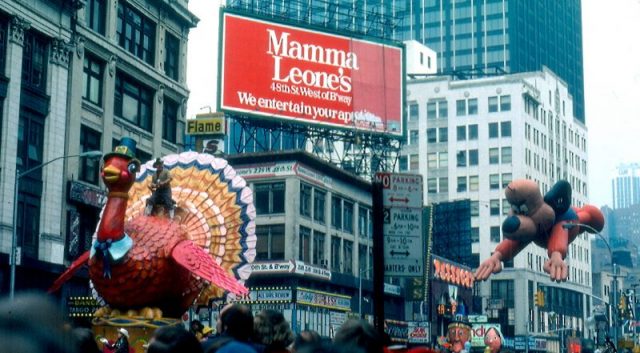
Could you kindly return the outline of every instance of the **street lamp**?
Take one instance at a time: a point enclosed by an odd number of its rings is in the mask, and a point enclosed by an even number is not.
[[[618,328],[617,330],[618,323],[617,300],[617,292],[618,290],[617,285],[618,278],[617,280],[616,265],[614,262],[613,253],[609,244],[605,237],[601,233],[591,226],[586,224],[578,223],[567,223],[562,225],[563,228],[569,230],[577,226],[578,227],[583,228],[587,230],[591,233],[596,234],[605,244],[609,252],[610,256],[610,262],[613,279],[612,286],[612,290],[613,296],[611,299],[610,305],[612,313],[611,327],[609,328],[613,330],[614,345],[618,345]]]
[[[358,308],[359,313],[359,317],[362,318],[362,278],[363,274],[373,269],[373,267],[370,267],[366,269],[359,270],[359,304]]]
[[[10,260],[11,264],[10,283],[10,300],[14,300],[15,288],[15,283],[17,256],[17,226],[18,204],[19,182],[21,178],[36,170],[40,169],[51,163],[61,159],[76,157],[82,158],[83,157],[94,158],[102,156],[102,151],[88,151],[77,155],[67,155],[58,157],[39,165],[33,167],[21,173],[16,167],[15,178],[13,221],[13,227],[11,249]]]

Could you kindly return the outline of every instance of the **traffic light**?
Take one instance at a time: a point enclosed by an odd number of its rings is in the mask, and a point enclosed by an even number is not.
[[[545,303],[544,292],[541,290],[537,290],[534,294],[534,302],[535,306],[542,307],[544,307]]]

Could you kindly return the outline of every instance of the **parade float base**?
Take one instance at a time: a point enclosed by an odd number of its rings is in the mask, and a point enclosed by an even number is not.
[[[92,321],[92,329],[99,348],[105,347],[100,341],[101,338],[106,338],[112,345],[118,339],[118,329],[123,328],[129,332],[129,340],[130,352],[141,353],[146,352],[145,347],[148,343],[156,329],[166,326],[184,325],[181,319],[166,318],[158,319],[146,319],[139,317],[113,316],[115,317],[94,318]],[[106,347],[103,352],[110,352]]]

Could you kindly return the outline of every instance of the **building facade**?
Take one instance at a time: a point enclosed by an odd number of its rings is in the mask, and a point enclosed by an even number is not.
[[[617,167],[617,175],[613,178],[612,183],[613,207],[615,209],[628,208],[634,205],[640,204],[640,164],[635,163],[633,164],[624,164]]]
[[[567,179],[573,187],[572,204],[580,207],[587,201],[587,137],[585,124],[574,118],[572,100],[565,82],[545,67],[542,71],[471,80],[455,81],[441,76],[407,81],[408,111],[408,140],[399,161],[400,170],[423,174],[426,182],[425,199],[429,203],[463,199],[471,199],[472,269],[489,257],[497,244],[502,240],[501,224],[511,207],[504,197],[504,188],[511,180],[525,178],[537,181],[543,194],[558,180]],[[568,282],[562,288],[551,283],[542,268],[547,256],[545,250],[530,244],[511,262],[505,264],[505,270],[479,286],[477,294],[483,298],[483,310],[491,298],[504,298],[504,308],[488,310],[490,317],[503,322],[503,333],[509,336],[522,335],[526,332],[541,333],[549,330],[549,312],[558,313],[563,326],[585,332],[584,319],[589,311],[591,280],[590,243],[586,235],[580,235],[570,246],[567,258],[570,269]],[[553,299],[544,309],[533,306],[533,291],[539,288],[549,290]],[[563,311],[561,303],[569,304]]]
[[[181,150],[183,146],[184,114],[188,91],[186,87],[186,53],[188,32],[198,21],[187,9],[187,1],[137,1],[90,0],[86,1],[4,1],[0,7],[0,115],[2,123],[0,158],[2,169],[0,183],[3,212],[1,221],[0,248],[4,255],[10,252],[13,227],[12,210],[17,207],[17,245],[22,255],[16,278],[16,289],[47,287],[62,269],[65,262],[72,260],[87,249],[104,200],[103,188],[99,179],[100,160],[80,159],[73,156],[92,150],[110,151],[122,136],[132,137],[138,144],[138,156],[143,162],[157,156]],[[13,201],[16,172],[39,166],[59,157],[63,160],[45,166],[21,178],[17,206]],[[2,266],[2,291],[8,288],[8,266]],[[86,286],[78,286],[77,291],[86,290]]]

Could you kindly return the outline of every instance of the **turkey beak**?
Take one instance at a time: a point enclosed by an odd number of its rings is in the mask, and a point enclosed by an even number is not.
[[[113,166],[108,166],[103,169],[104,179],[107,182],[114,182],[118,180],[120,174],[120,170],[117,168]]]

